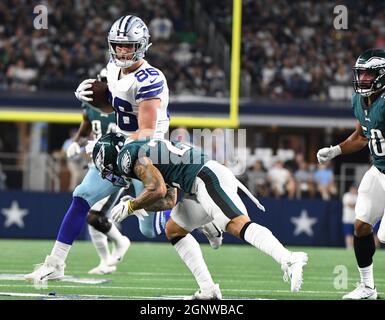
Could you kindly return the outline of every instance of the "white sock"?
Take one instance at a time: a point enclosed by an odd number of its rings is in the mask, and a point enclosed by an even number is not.
[[[88,228],[91,239],[94,246],[101,261],[102,262],[107,263],[109,255],[110,255],[107,238],[107,236],[90,225],[88,225]]]
[[[361,283],[364,283],[366,287],[367,286],[373,289],[374,289],[374,285],[373,266],[373,262],[370,266],[363,268],[358,267],[359,273],[360,273]]]
[[[271,232],[270,230],[262,226],[255,223],[251,223],[246,229],[244,235],[244,240],[263,252],[269,255],[274,259],[280,264],[281,264],[289,260],[291,253],[289,250],[287,250]]]
[[[112,221],[111,225],[112,224],[110,231],[109,230],[106,234],[110,240],[116,243],[120,241],[122,237],[122,235],[118,229]]]
[[[59,259],[59,261],[63,262],[64,263],[70,250],[72,245],[70,245],[57,241],[56,240],[53,248],[51,252],[51,256],[54,256]]]
[[[204,260],[199,244],[196,240],[191,234],[187,234],[184,238],[180,239],[174,246],[179,255],[184,262],[193,274],[201,290],[212,287],[214,283]]]

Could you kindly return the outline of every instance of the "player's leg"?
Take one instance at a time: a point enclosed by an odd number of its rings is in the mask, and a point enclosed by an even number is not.
[[[88,272],[91,274],[104,274],[116,271],[116,265],[123,260],[123,258],[130,245],[130,241],[127,237],[122,235],[115,225],[107,216],[112,208],[119,199],[124,189],[122,188],[110,196],[98,201],[91,209],[87,217],[89,231],[91,239],[100,258],[100,264]],[[108,244],[108,238],[113,242],[114,248],[113,254],[110,254]]]
[[[78,236],[86,221],[87,214],[91,206],[99,200],[120,189],[108,181],[101,178],[96,168],[91,167],[80,185],[74,190],[71,204],[65,215],[61,224],[57,238],[50,255],[46,257],[45,262],[37,269],[31,273],[24,276],[28,280],[35,280],[39,281],[46,280],[58,279],[64,276],[65,261],[73,242]]]
[[[192,200],[184,199],[172,209],[171,217],[166,224],[166,235],[169,240],[179,255],[191,272],[198,284],[200,289],[193,295],[192,299],[221,299],[222,297],[218,284],[215,284],[211,276],[203,257],[199,244],[193,236],[188,232],[194,229],[194,226],[207,223],[212,219],[203,210],[196,212],[196,215],[187,214],[185,210],[185,203]],[[187,230],[179,225],[178,222],[186,226],[190,229]]]
[[[385,177],[374,166],[365,173],[358,190],[358,195],[355,210],[356,215],[354,241],[353,244],[360,277],[360,285],[353,291],[343,296],[343,299],[377,299],[377,292],[375,287],[373,269],[373,258],[375,251],[375,244],[372,226],[382,218],[385,206],[385,200],[383,196],[384,190],[381,184],[385,183]]]
[[[260,204],[236,178],[229,169],[213,161],[209,161],[201,170],[196,180],[197,196],[198,200],[211,217],[218,223],[218,227],[243,240],[269,255],[280,264],[284,274],[284,280],[291,280],[291,290],[295,292],[299,291],[302,283],[302,271],[303,267],[307,262],[307,254],[302,252],[291,252],[284,247],[269,229],[251,221],[248,216],[247,210],[239,194],[243,193],[260,206]]]

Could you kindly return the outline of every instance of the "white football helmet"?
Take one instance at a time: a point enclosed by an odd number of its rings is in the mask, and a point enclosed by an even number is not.
[[[149,39],[150,37],[148,29],[146,25],[140,18],[131,15],[127,15],[122,17],[115,21],[110,30],[108,36],[109,51],[114,62],[118,67],[125,68],[130,67],[132,64],[141,59],[145,57],[145,53],[150,46]],[[120,59],[117,58],[116,50],[115,49],[117,44],[135,44],[135,50],[133,54],[131,59],[126,58]]]

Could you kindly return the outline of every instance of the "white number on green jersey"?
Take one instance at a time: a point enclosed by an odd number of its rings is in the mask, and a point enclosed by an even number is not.
[[[95,139],[99,139],[103,134],[107,134],[107,133],[114,132],[114,130],[116,126],[116,124],[111,122],[112,123],[109,123],[107,130],[105,133],[102,132],[102,128],[101,121],[99,120],[92,120],[91,124],[92,128],[92,130]]]
[[[155,147],[156,145],[159,141],[163,142],[166,146],[169,152],[170,152],[179,156],[183,156],[185,152],[186,152],[192,148],[192,147],[186,144],[181,143],[176,146],[173,145],[170,141],[166,140],[152,140],[147,144],[151,147]]]
[[[385,140],[382,133],[379,129],[370,129],[371,137],[369,144],[369,147],[372,153],[373,153],[377,156],[385,156]]]

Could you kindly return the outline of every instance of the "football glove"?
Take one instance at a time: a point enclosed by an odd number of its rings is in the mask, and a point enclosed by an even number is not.
[[[319,150],[318,149],[317,156],[318,162],[321,164],[323,164],[329,161],[342,153],[341,149],[339,145],[335,146],[332,146],[323,148]]]
[[[87,96],[94,94],[93,93],[93,91],[86,89],[90,89],[92,87],[92,83],[97,79],[87,79],[83,81],[82,81],[79,85],[75,92],[75,95],[78,100],[88,102],[92,101],[94,100],[90,97]]]
[[[81,149],[79,145],[76,141],[75,141],[71,143],[71,144],[66,151],[67,158],[71,158],[77,155],[81,152]]]
[[[132,209],[131,202],[133,198],[130,196],[123,196],[121,200],[118,205],[117,205],[111,210],[111,214],[112,220],[116,222],[120,222],[127,218],[128,216],[133,215],[137,216],[138,220],[144,220],[144,218],[149,215],[148,214],[144,209],[135,210],[135,211]]]

